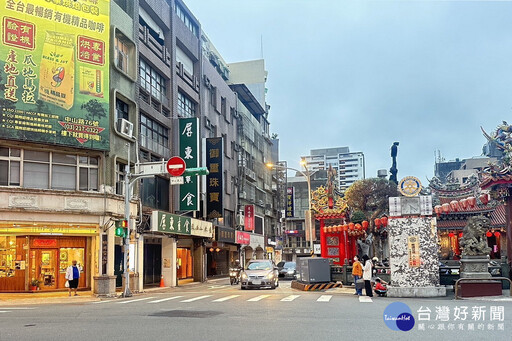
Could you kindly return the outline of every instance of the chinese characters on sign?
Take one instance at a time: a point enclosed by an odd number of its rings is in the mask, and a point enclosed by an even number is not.
[[[93,2],[53,1],[38,0],[26,1],[0,0],[0,6],[3,16],[1,20],[0,69],[0,77],[3,89],[0,93],[0,97],[10,104],[0,107],[0,138],[11,139],[104,150],[109,150],[109,97],[108,88],[109,28],[110,0],[97,0]]]
[[[169,233],[173,234],[192,235],[210,238],[212,238],[214,232],[212,223],[184,216],[181,216],[160,211],[152,211],[151,227],[151,231]]]
[[[504,318],[504,306],[494,306],[476,305],[474,306],[456,306],[452,308],[448,306],[437,306],[433,309],[422,305],[417,311],[418,315],[418,331],[435,330],[482,331],[504,331],[505,327]]]
[[[420,259],[419,238],[418,236],[409,236],[408,239],[408,246],[409,262],[409,266],[412,267],[420,267],[421,263]]]
[[[245,231],[254,231],[255,225],[255,219],[254,214],[255,206],[253,205],[245,205],[244,212],[244,227]]]
[[[223,216],[223,139],[219,137],[217,138],[206,138],[206,165],[209,171],[209,173],[206,178],[206,190],[207,199],[206,197],[207,207],[207,219],[219,218]]]
[[[286,217],[294,217],[294,188],[292,187],[288,187],[287,190],[287,196],[286,213]]]
[[[187,168],[195,168],[199,166],[198,154],[199,146],[199,135],[198,118],[180,118],[179,123],[180,142],[179,146],[180,150],[179,156],[184,160]],[[184,176],[184,184],[180,186],[180,210],[183,211],[199,210],[199,202],[198,198],[199,192],[199,180],[197,176],[186,175],[188,176]]]
[[[244,245],[249,245],[250,243],[250,234],[245,232],[237,231],[235,231],[236,235],[236,243]]]
[[[223,242],[234,243],[235,241],[235,230],[231,228],[226,228],[218,226],[216,226],[216,230],[215,239],[216,241]]]

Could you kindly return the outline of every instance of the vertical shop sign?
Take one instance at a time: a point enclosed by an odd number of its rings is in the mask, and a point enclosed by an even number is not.
[[[255,206],[253,205],[245,205],[244,212],[244,230],[247,231],[254,231],[255,227],[255,218],[254,214]]]
[[[194,168],[199,167],[199,127],[197,118],[181,118],[179,121],[179,130],[180,138],[179,142],[180,156],[185,162],[187,168]],[[184,184],[180,186],[180,210],[183,211],[199,210],[199,202],[198,198],[199,192],[199,180],[197,176],[186,175],[184,178]]]
[[[207,219],[222,218],[223,208],[223,140],[220,136],[217,138],[206,138],[206,165],[209,171],[209,173],[206,178],[207,202]]]
[[[408,239],[408,245],[409,261],[409,265],[411,268],[414,267],[420,267],[420,263],[421,263],[420,259],[419,238],[418,236],[409,236]]]
[[[292,187],[288,187],[287,190],[287,197],[286,212],[286,216],[287,218],[292,217],[294,217],[294,188]]]
[[[108,235],[102,235],[101,244],[101,258],[102,270],[101,274],[107,274],[108,254]]]
[[[109,54],[110,0],[80,1],[58,1],[40,0],[24,1],[0,0],[1,26],[0,65],[0,99],[3,104],[0,108],[0,138],[53,144],[101,150],[109,150]]]

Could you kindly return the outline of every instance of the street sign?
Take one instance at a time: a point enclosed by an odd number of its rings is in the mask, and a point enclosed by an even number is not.
[[[166,168],[168,172],[171,176],[182,176],[186,169],[185,162],[181,157],[175,156],[174,156],[167,161]]]
[[[184,177],[182,176],[177,176],[175,177],[171,177],[170,180],[170,184],[173,185],[180,185],[184,184]]]

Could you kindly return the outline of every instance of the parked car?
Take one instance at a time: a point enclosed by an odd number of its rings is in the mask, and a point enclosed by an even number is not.
[[[279,278],[290,279],[296,279],[296,262],[284,262],[280,268],[278,265],[278,268]]]
[[[275,265],[272,260],[251,260],[247,265],[245,269],[241,272],[240,279],[241,285],[241,289],[244,290],[248,288],[257,288],[270,287],[272,290],[279,286],[278,273],[277,267]]]

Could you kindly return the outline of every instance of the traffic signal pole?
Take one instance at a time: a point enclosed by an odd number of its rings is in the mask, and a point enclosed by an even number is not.
[[[125,168],[125,177],[124,181],[125,187],[125,219],[127,222],[127,233],[124,240],[124,258],[123,262],[124,266],[125,284],[125,287],[123,295],[125,297],[131,297],[132,293],[130,289],[129,272],[129,264],[128,257],[130,242],[131,223],[130,216],[130,153],[130,143],[128,143],[128,162]]]

